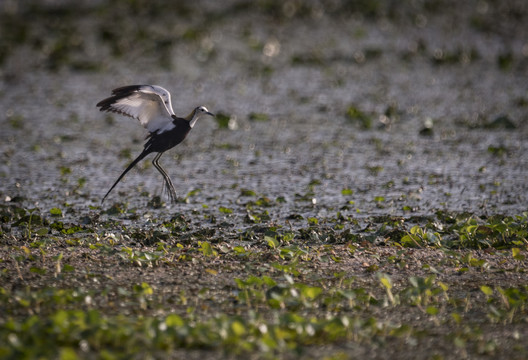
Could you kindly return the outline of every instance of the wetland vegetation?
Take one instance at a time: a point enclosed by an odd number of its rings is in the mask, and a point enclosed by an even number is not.
[[[119,359],[167,358],[408,359],[410,355],[425,359],[523,359],[528,357],[528,211],[527,154],[528,88],[527,6],[524,1],[329,1],[213,1],[179,2],[118,0],[110,1],[8,1],[0,5],[0,102],[2,123],[0,157],[0,358]],[[145,133],[140,125],[129,119],[97,112],[95,106],[112,88],[133,83],[156,83],[172,91],[175,112],[182,116],[201,103],[220,116],[199,122],[184,143],[167,153],[161,160],[176,184],[178,203],[168,205],[159,177],[148,160],[138,165],[101,207],[101,198],[124,166],[141,150]]]

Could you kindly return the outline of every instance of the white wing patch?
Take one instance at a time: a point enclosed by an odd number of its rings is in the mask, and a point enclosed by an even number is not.
[[[171,100],[171,96],[169,91],[164,88],[160,86],[154,85],[145,85],[140,88],[140,91],[146,93],[152,93],[158,95],[162,100],[168,113],[171,115],[175,115],[175,114],[172,107]]]
[[[170,93],[165,89],[159,86],[151,85],[143,85],[141,86],[133,86],[116,89],[113,92],[114,96],[106,99],[97,104],[104,111],[114,112],[137,119],[149,132],[153,133],[155,132],[160,133],[171,129],[174,127],[172,115],[174,115],[172,107]]]

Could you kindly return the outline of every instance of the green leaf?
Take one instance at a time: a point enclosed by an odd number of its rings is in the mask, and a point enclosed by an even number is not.
[[[367,114],[358,108],[355,104],[351,104],[347,109],[346,111],[346,115],[350,121],[354,123],[358,123],[362,128],[366,129],[370,129],[372,126],[372,116],[368,114]]]
[[[247,189],[241,189],[240,192],[240,196],[245,196],[250,197],[258,195],[254,191]]]
[[[249,120],[252,121],[268,121],[270,116],[264,113],[257,113],[253,112],[249,114]]]
[[[50,209],[50,214],[53,216],[60,217],[64,214],[62,214],[62,210],[58,208],[54,207],[55,208]]]
[[[234,334],[238,337],[239,337],[245,334],[246,330],[246,329],[243,323],[237,320],[236,320],[231,324],[231,328]]]
[[[442,289],[444,292],[448,292],[447,291],[449,287],[448,285],[442,282],[438,282],[438,284]]]
[[[462,319],[461,315],[457,313],[451,313],[451,316],[453,319],[457,324],[461,323]]]
[[[267,243],[270,248],[276,249],[280,244],[278,240],[275,237],[265,236],[264,239]]]
[[[318,223],[318,219],[314,217],[308,217],[307,220],[309,224],[313,225],[317,225]]]
[[[515,260],[521,261],[525,259],[525,255],[522,255],[521,253],[521,249],[517,248],[512,248],[512,255]]]
[[[217,255],[217,253],[212,247],[210,243],[206,241],[201,241],[203,242],[199,242],[200,247],[200,251],[202,252],[204,256],[213,256]]]
[[[422,232],[420,227],[418,226],[414,226],[410,229],[410,233],[414,235],[418,233]]]
[[[37,267],[31,267],[30,270],[30,272],[39,274],[41,275],[46,274],[46,269],[41,268]]]
[[[306,297],[310,299],[314,299],[319,296],[322,292],[322,288],[318,287],[306,287],[302,289],[301,293]]]
[[[184,325],[185,324],[183,320],[179,315],[175,314],[171,314],[166,317],[165,322],[168,327],[180,327]]]
[[[232,250],[238,254],[244,254],[246,253],[246,249],[245,251],[244,247],[240,246],[235,246]]]
[[[67,264],[66,263],[63,267],[62,271],[65,272],[71,272],[75,271],[75,270],[74,266]]]
[[[36,235],[40,236],[44,236],[48,234],[48,228],[42,228],[37,231],[36,230]]]
[[[133,288],[136,293],[144,295],[151,295],[153,294],[153,290],[148,283],[144,282],[143,282],[139,285],[134,285],[134,287]]]
[[[350,195],[354,194],[353,193],[353,190],[346,188],[347,189],[343,189],[341,192],[341,194],[345,196]]]
[[[426,309],[426,313],[430,315],[434,315],[433,316],[438,314],[439,313],[439,309],[436,307],[432,306],[428,306]]]
[[[219,128],[228,128],[229,122],[231,118],[231,116],[223,113],[217,113],[215,117],[216,122],[217,121]]]
[[[489,296],[493,295],[493,289],[491,287],[484,285],[483,284],[480,288],[480,290],[487,296]]]
[[[59,360],[75,360],[79,359],[76,352],[73,348],[69,347],[64,347],[60,349]]]
[[[390,331],[391,335],[400,337],[401,336],[410,336],[408,335],[412,334],[412,327],[406,324],[403,324]]]
[[[200,192],[201,192],[201,189],[198,188],[198,189],[191,190],[191,191],[187,193],[186,197],[189,198],[187,197],[192,197],[196,195]]]
[[[229,214],[233,213],[233,210],[229,208],[221,206],[220,205],[219,210],[222,213]]]
[[[392,288],[391,280],[389,276],[385,274],[379,274],[378,276],[380,281],[385,288],[389,290]]]

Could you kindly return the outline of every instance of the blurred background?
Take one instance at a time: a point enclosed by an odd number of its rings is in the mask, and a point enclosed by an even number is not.
[[[324,215],[338,210],[355,214],[425,214],[437,210],[514,213],[525,210],[527,197],[528,45],[528,5],[526,1],[471,0],[283,1],[276,0],[188,1],[132,0],[89,1],[3,0],[0,5],[0,158],[0,200],[47,208],[67,203],[73,214],[89,210],[89,205],[95,206],[123,169],[142,149],[145,130],[132,119],[97,112],[95,105],[116,87],[133,84],[158,84],[171,91],[176,115],[185,116],[197,105],[205,105],[219,117],[201,121],[184,143],[167,153],[161,160],[177,184],[176,189],[185,201],[178,210],[195,209],[203,204],[236,207],[247,190],[270,199],[280,208],[272,215],[278,220],[291,213]],[[161,179],[147,160],[137,170],[131,172],[109,200],[129,202],[131,207],[143,205],[155,195],[161,195]]]

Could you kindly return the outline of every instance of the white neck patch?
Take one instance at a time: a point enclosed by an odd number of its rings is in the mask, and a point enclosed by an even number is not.
[[[198,115],[195,115],[191,120],[189,123],[189,125],[192,129],[193,128],[199,117]]]

